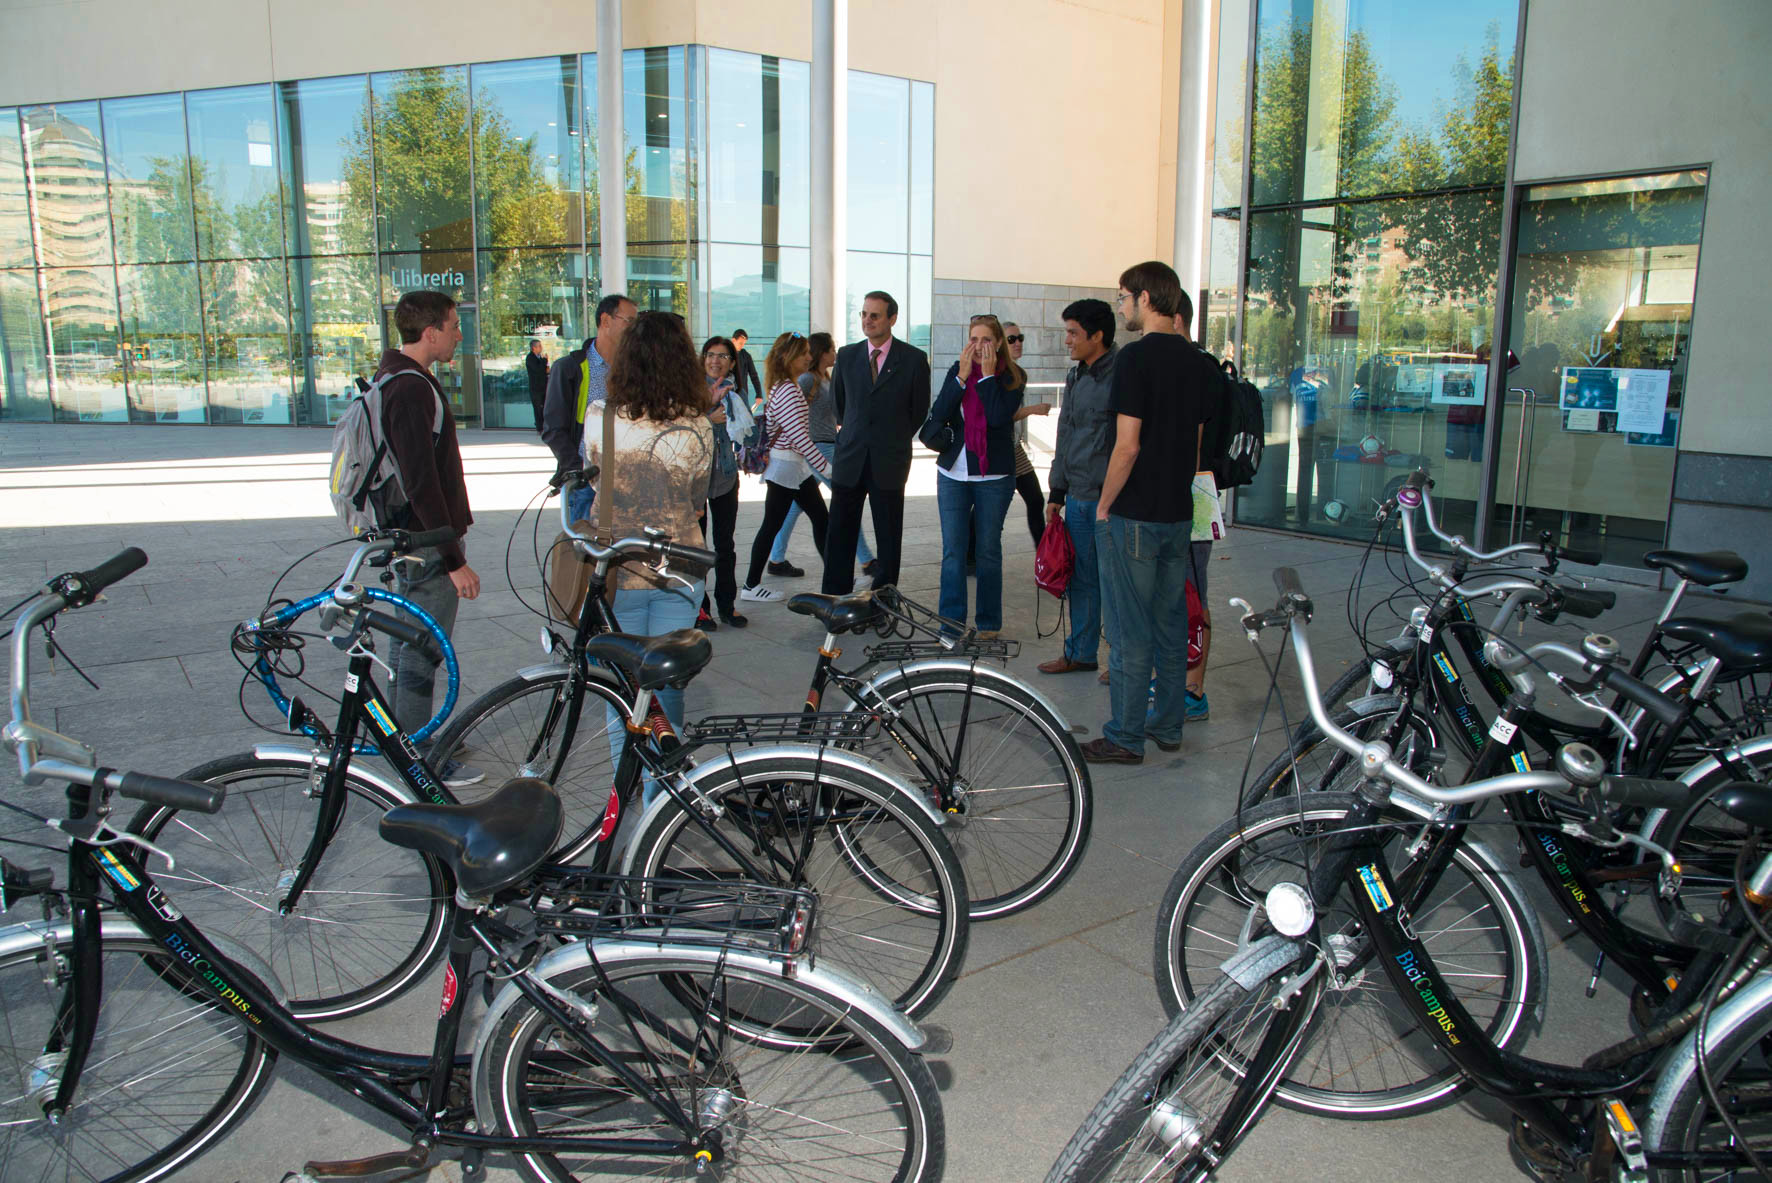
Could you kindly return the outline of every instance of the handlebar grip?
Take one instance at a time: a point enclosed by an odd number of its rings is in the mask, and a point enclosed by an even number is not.
[[[1681,782],[1626,776],[1606,776],[1595,791],[1597,797],[1608,804],[1623,806],[1638,806],[1652,808],[1681,808],[1691,799],[1692,789]]]
[[[1615,592],[1585,589],[1561,588],[1561,610],[1572,615],[1589,619],[1597,617],[1616,605],[1617,596]]]
[[[670,543],[663,546],[664,553],[668,559],[677,560],[711,569],[717,564],[717,555],[713,552],[699,548]]]
[[[444,661],[441,647],[431,633],[416,623],[371,610],[364,610],[364,620],[367,627],[381,632],[416,649],[433,663],[440,664]]]
[[[117,787],[118,793],[124,797],[177,809],[211,813],[217,813],[225,802],[226,790],[223,786],[134,772],[123,772]]]
[[[1290,567],[1280,567],[1273,570],[1274,583],[1281,596],[1279,610],[1302,615],[1308,620],[1313,610],[1312,602],[1303,588],[1301,580],[1296,570]]]
[[[1428,474],[1425,469],[1415,469],[1406,479],[1402,487],[1419,490],[1425,487],[1429,482]]]
[[[139,547],[130,547],[89,571],[78,573],[74,576],[83,586],[88,595],[95,596],[109,586],[121,580],[147,564],[149,558]]]
[[[1603,553],[1597,549],[1570,547],[1557,547],[1556,556],[1559,561],[1565,561],[1580,565],[1594,566],[1603,562]]]
[[[599,465],[587,465],[584,469],[567,469],[556,472],[549,482],[550,489],[557,492],[565,485],[570,483],[581,484],[595,480],[600,471]]]
[[[460,536],[452,526],[445,526],[419,532],[408,532],[408,545],[414,549],[437,546],[454,541]]]
[[[1642,708],[1665,727],[1672,727],[1680,725],[1685,713],[1680,703],[1619,668],[1607,666],[1600,671],[1601,684],[1608,689]]]

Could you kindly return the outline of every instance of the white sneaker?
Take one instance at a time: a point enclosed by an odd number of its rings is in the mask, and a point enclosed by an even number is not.
[[[759,585],[754,587],[743,588],[739,593],[739,599],[752,602],[773,602],[781,599],[781,594],[766,586]]]

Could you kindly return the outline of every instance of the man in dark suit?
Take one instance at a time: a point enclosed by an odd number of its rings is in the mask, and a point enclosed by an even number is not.
[[[827,533],[822,591],[828,594],[846,594],[853,588],[855,555],[864,499],[871,505],[877,565],[873,575],[874,588],[897,584],[900,571],[905,488],[911,464],[913,439],[928,413],[932,393],[928,355],[891,335],[899,309],[894,297],[876,290],[864,296],[860,321],[865,340],[840,348],[831,375],[833,410],[839,427],[832,464],[833,493]]]

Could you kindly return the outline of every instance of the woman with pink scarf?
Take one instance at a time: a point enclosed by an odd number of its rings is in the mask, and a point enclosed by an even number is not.
[[[957,363],[950,367],[929,419],[950,429],[948,442],[940,453],[937,496],[942,535],[942,556],[939,613],[962,624],[968,617],[966,555],[969,532],[976,540],[978,592],[974,625],[982,638],[996,637],[1002,628],[1002,529],[1014,492],[1014,446],[1012,423],[1024,397],[1027,376],[1009,355],[1003,328],[995,315],[971,317],[968,342]]]

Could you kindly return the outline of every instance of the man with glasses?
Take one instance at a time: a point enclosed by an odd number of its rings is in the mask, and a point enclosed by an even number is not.
[[[1191,571],[1192,486],[1205,422],[1216,412],[1214,362],[1187,337],[1193,307],[1174,270],[1157,260],[1130,267],[1119,279],[1119,301],[1128,329],[1146,336],[1119,349],[1113,368],[1110,408],[1115,417],[1114,441],[1096,510],[1095,535],[1109,645],[1110,716],[1100,737],[1081,746],[1090,762],[1142,764],[1147,736],[1165,751],[1179,750],[1186,714],[1188,612],[1185,589]]]
[[[864,499],[871,507],[878,567],[871,586],[896,585],[900,570],[905,489],[911,465],[911,443],[928,413],[932,393],[928,355],[892,335],[898,312],[897,300],[884,291],[872,291],[864,297],[860,319],[864,340],[840,348],[832,373],[831,392],[838,431],[832,463],[832,503],[829,511],[822,590],[827,594],[848,594],[854,587],[856,551]]]
[[[541,436],[557,459],[557,472],[578,468],[586,408],[603,397],[608,370],[625,328],[638,315],[637,305],[624,295],[612,294],[601,299],[596,310],[597,334],[556,362],[549,373],[543,407]],[[594,490],[587,487],[575,494],[571,510],[573,520],[588,520]]]

